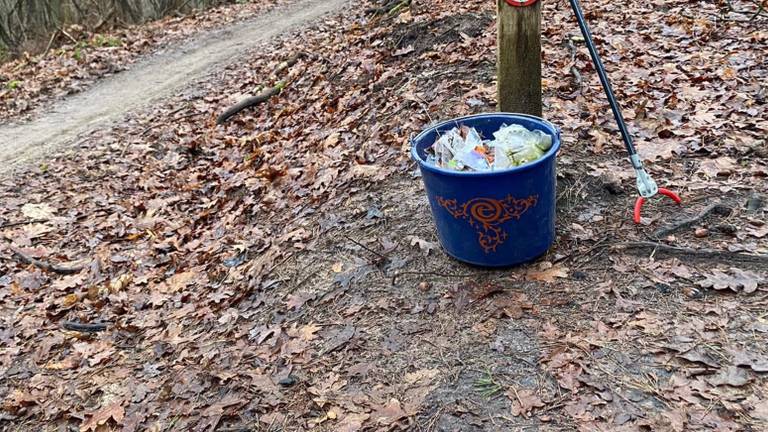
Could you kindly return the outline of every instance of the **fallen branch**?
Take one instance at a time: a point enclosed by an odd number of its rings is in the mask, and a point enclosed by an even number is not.
[[[88,333],[93,333],[107,330],[107,325],[103,323],[83,323],[68,321],[63,322],[63,328],[67,330],[72,331]]]
[[[220,125],[226,122],[233,116],[245,109],[262,103],[268,100],[272,97],[280,93],[286,84],[281,81],[276,86],[268,88],[264,90],[255,96],[249,97],[230,107],[217,117],[216,123]]]
[[[44,54],[47,54],[51,48],[55,40],[58,35],[59,31],[57,30],[55,30],[52,34],[46,47],[44,51]]]
[[[274,96],[280,94],[287,84],[285,81],[279,81],[273,86],[265,89],[255,96],[249,97],[228,108],[221,114],[217,118],[216,124],[220,125],[226,122],[233,116],[245,109],[265,102]],[[299,59],[305,55],[302,51],[293,55],[281,63],[272,71],[271,76],[275,77],[297,63]]]
[[[722,216],[727,216],[731,214],[732,210],[730,207],[720,203],[716,203],[707,207],[695,217],[682,220],[674,224],[659,229],[654,232],[654,236],[661,237],[671,234],[680,230],[688,228],[699,222],[712,213]]]
[[[632,242],[616,243],[609,246],[610,248],[630,250],[653,250],[654,254],[680,255],[706,259],[718,259],[742,262],[747,263],[755,263],[768,264],[768,255],[756,255],[737,252],[715,250],[709,249],[695,249],[671,246],[661,243],[646,241],[640,241],[636,242]]]
[[[59,27],[58,30],[69,39],[72,43],[76,44],[78,43],[77,39],[76,39],[65,30],[64,29],[63,27]]]
[[[283,62],[281,63],[273,70],[272,75],[274,77],[288,68],[296,64],[300,58],[304,56],[304,52],[300,52],[293,55]]]
[[[8,247],[19,260],[23,263],[33,265],[43,270],[50,271],[54,273],[66,275],[76,274],[83,270],[86,266],[85,265],[73,267],[66,267],[55,264],[48,263],[31,257],[12,245],[7,245]]]

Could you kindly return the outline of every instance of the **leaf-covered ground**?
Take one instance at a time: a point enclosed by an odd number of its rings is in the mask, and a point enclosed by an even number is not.
[[[87,32],[82,26],[73,25],[56,33],[54,42],[64,41],[54,45],[41,55],[27,55],[15,60],[0,64],[0,121],[17,120],[21,117],[28,118],[36,113],[40,113],[58,98],[83,91],[99,79],[125,70],[144,54],[157,52],[206,31],[224,27],[229,24],[246,19],[291,2],[290,0],[261,0],[254,2],[244,2],[196,12],[182,17],[169,17],[141,26],[131,26],[100,33]]]
[[[373,16],[376,4],[360,1],[343,14],[287,36],[157,107],[132,114],[120,125],[95,132],[74,150],[15,178],[0,179],[0,259],[0,368],[1,424],[7,430],[311,430],[344,431],[371,430],[585,430],[765,430],[768,426],[768,320],[768,261],[766,116],[768,22],[748,1],[727,3],[668,1],[625,5],[589,0],[584,6],[641,150],[657,180],[684,196],[682,209],[659,199],[648,204],[642,226],[630,223],[634,182],[600,88],[565,2],[544,3],[545,117],[562,127],[564,142],[558,165],[558,237],[550,252],[535,263],[510,270],[479,270],[448,259],[439,249],[424,191],[406,154],[408,136],[435,120],[494,109],[495,22],[492,2],[424,0],[394,16]],[[288,84],[280,96],[217,127],[214,118],[240,94],[253,92],[281,61],[300,51],[308,54],[286,72]],[[66,276],[23,262],[13,248],[31,258],[83,270]],[[72,331],[72,323],[107,324],[103,332]],[[678,226],[715,203],[708,215],[687,226]]]

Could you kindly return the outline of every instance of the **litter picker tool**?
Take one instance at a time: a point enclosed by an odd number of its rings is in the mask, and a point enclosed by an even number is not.
[[[636,173],[637,188],[640,195],[635,203],[634,212],[634,222],[639,224],[641,219],[641,209],[647,199],[659,194],[669,197],[677,203],[681,203],[680,197],[670,190],[658,187],[656,183],[646,171],[633,143],[619,106],[612,89],[603,64],[596,49],[590,30],[586,22],[578,0],[569,0],[577,20],[586,44],[619,128],[631,163]]]

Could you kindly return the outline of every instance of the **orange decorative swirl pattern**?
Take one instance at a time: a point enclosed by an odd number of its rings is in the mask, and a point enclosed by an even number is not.
[[[469,207],[470,215],[478,222],[484,225],[492,224],[501,219],[504,213],[504,209],[500,201],[486,198],[477,198],[469,202],[472,203]]]
[[[436,197],[439,205],[444,208],[456,219],[468,219],[470,226],[478,230],[478,242],[486,253],[495,252],[498,245],[507,240],[508,234],[501,228],[501,224],[514,218],[519,220],[522,214],[538,203],[538,196],[534,195],[524,199],[516,199],[510,195],[501,201],[491,198],[474,198],[461,205],[454,199],[446,199],[442,197]]]

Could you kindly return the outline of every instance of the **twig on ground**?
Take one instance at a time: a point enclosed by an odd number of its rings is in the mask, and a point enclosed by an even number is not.
[[[52,34],[46,47],[43,53],[43,54],[47,54],[48,52],[51,48],[57,36],[58,36],[59,30],[55,30]]]
[[[46,219],[36,219],[32,220],[15,222],[11,222],[0,225],[0,229],[4,229],[12,227],[30,224],[39,223],[43,223],[49,221]]]
[[[575,82],[578,87],[578,92],[582,94],[583,88],[583,80],[581,75],[575,65],[577,53],[577,49],[574,43],[574,39],[571,37],[566,37],[566,43],[571,53],[571,62],[570,71],[573,76]]]
[[[392,285],[396,285],[397,278],[401,276],[410,275],[430,276],[434,276],[450,278],[461,278],[477,276],[473,274],[447,274],[438,272],[428,271],[404,271],[396,273],[392,277]]]
[[[371,253],[377,256],[382,260],[386,260],[387,259],[386,255],[380,253],[368,247],[356,240],[347,235],[343,235],[344,237],[358,246]]]
[[[512,389],[517,400],[520,405],[521,409],[525,406],[519,395],[515,386],[514,385],[510,385],[511,389]]]
[[[692,257],[714,259],[720,259],[751,263],[763,263],[768,264],[768,255],[758,255],[727,251],[723,251],[708,249],[695,249],[671,246],[661,243],[646,241],[615,243],[607,246],[611,248],[630,250],[645,250],[652,249],[655,254],[682,255],[688,255]]]
[[[86,266],[85,265],[73,267],[66,267],[55,264],[48,263],[31,257],[19,249],[11,245],[6,245],[20,261],[26,264],[33,265],[43,270],[50,271],[54,273],[66,275],[72,274],[76,274],[83,270]]]
[[[63,328],[67,330],[72,331],[88,333],[93,333],[107,330],[107,324],[103,323],[83,323],[68,321],[63,322]]]
[[[727,216],[731,214],[732,210],[731,208],[721,203],[716,203],[707,207],[701,212],[698,215],[691,218],[685,219],[671,225],[659,229],[654,232],[654,236],[658,238],[671,234],[680,230],[688,228],[699,222],[712,213],[714,213],[720,216]]]

